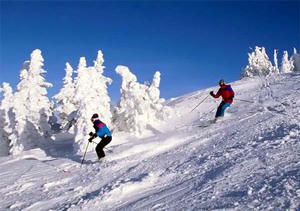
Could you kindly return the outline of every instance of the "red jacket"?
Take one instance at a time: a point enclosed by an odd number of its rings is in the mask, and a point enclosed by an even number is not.
[[[223,99],[221,100],[225,103],[232,103],[233,101],[234,96],[234,92],[230,85],[222,85],[221,87],[216,94],[212,94],[212,96],[215,98],[219,98],[221,95]]]

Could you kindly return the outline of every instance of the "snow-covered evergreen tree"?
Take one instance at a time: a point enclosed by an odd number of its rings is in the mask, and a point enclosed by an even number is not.
[[[277,74],[281,73],[280,72],[278,64],[278,58],[277,60],[278,52],[277,54],[278,50],[275,49],[274,52],[274,62],[273,73]]]
[[[0,156],[7,156],[11,153],[9,153],[10,149],[10,141],[9,136],[12,132],[12,129],[10,124],[9,113],[10,112],[12,107],[13,93],[12,89],[8,83],[3,83],[3,85],[1,89],[0,87],[0,92],[3,96],[3,98],[0,104]]]
[[[69,63],[66,63],[66,69],[65,67],[66,74],[64,78],[63,79],[63,84],[64,84],[59,93],[53,97],[56,101],[57,102],[57,106],[55,109],[58,113],[60,119],[60,123],[63,129],[67,130],[67,124],[70,120],[69,121],[70,114],[76,110],[76,105],[74,99],[74,91],[75,89],[72,76],[73,74],[73,69]]]
[[[106,124],[110,127],[112,115],[111,111],[110,98],[108,94],[107,88],[107,84],[111,84],[113,82],[110,78],[103,76],[103,71],[105,67],[103,65],[104,61],[102,52],[98,51],[97,59],[94,62],[94,66],[88,68],[84,57],[80,58],[80,61],[78,66],[77,75],[75,79],[75,85],[74,100],[76,104],[77,108],[75,131],[75,143],[74,148],[76,152],[80,152],[84,151],[86,143],[89,137],[89,132],[94,131],[93,125],[90,120],[92,115],[95,113],[98,113],[100,119]]]
[[[297,52],[296,48],[294,48],[294,53],[292,57],[291,58],[291,59],[293,62],[294,69],[292,70],[296,71],[300,71],[300,56]]]
[[[96,104],[92,105],[92,110],[97,111],[93,113],[98,113],[100,119],[104,122],[110,127],[111,127],[112,116],[111,109],[111,102],[107,89],[108,89],[107,85],[109,85],[112,83],[112,79],[109,78],[104,76],[103,75],[104,70],[105,66],[103,66],[104,60],[102,51],[98,51],[98,53],[96,61],[94,61],[94,67],[92,67],[92,72],[94,73],[92,83],[93,91],[95,92],[95,96],[98,100],[98,104]]]
[[[31,149],[38,146],[39,142],[51,136],[51,129],[48,121],[52,113],[51,108],[51,104],[47,96],[47,88],[52,86],[50,83],[46,82],[43,76],[46,71],[42,69],[44,60],[39,49],[32,52],[30,61],[25,62],[20,73],[20,82],[17,87],[17,90],[13,98],[13,106],[12,114],[14,115],[13,130],[10,137],[11,143],[11,154],[17,154],[24,150]]]
[[[122,77],[121,94],[121,99],[117,108],[115,115],[114,122],[116,126],[116,130],[121,131],[127,131],[135,133],[137,135],[141,134],[147,129],[147,125],[154,126],[160,122],[168,115],[170,111],[168,107],[163,106],[164,99],[160,99],[159,83],[160,85],[160,73],[156,72],[152,83],[150,86],[137,83],[137,77],[125,66],[118,66],[115,71]]]
[[[123,131],[128,131],[133,132],[138,131],[144,127],[143,125],[137,125],[139,124],[137,120],[139,117],[139,113],[142,113],[141,109],[142,109],[140,104],[144,101],[145,97],[145,93],[146,85],[140,85],[137,81],[137,77],[133,74],[130,71],[127,67],[123,66],[117,66],[116,71],[122,78],[122,82],[120,91],[121,93],[121,99],[118,106],[116,111],[114,121],[115,119],[115,124],[116,130]]]
[[[280,68],[281,73],[287,73],[292,72],[294,68],[293,61],[291,60],[289,60],[288,56],[288,52],[286,51],[285,50],[283,56],[282,60],[281,69]]]
[[[162,104],[166,101],[162,98],[160,98],[160,92],[159,88],[161,77],[160,78],[161,74],[158,70],[154,75],[152,84],[151,85],[147,90],[147,93],[150,99],[151,103],[151,108],[152,108],[157,112],[152,113],[155,114],[157,120],[163,120],[166,118],[170,115],[172,111],[171,111],[170,107],[164,105]]]
[[[271,74],[274,69],[271,63],[264,47],[258,47],[256,46],[254,51],[253,52],[248,54],[248,64],[245,69],[244,68],[243,75],[244,77],[261,76],[265,76]]]

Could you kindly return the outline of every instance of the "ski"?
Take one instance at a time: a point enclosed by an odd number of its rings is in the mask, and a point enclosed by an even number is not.
[[[213,120],[208,120],[206,121],[201,121],[199,127],[208,127],[216,122]]]
[[[66,174],[72,173],[71,172],[71,171],[63,169],[62,172]]]

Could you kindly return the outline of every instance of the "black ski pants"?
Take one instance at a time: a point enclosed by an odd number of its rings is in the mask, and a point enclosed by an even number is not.
[[[108,137],[103,137],[99,143],[96,147],[96,151],[99,159],[101,159],[101,158],[105,157],[105,152],[104,154],[103,148],[111,142],[112,138],[111,136],[106,136]]]

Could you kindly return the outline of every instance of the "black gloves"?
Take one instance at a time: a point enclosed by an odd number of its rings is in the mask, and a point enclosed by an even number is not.
[[[89,136],[91,136],[91,138],[96,138],[98,136],[96,135],[98,134],[91,132],[90,131]]]
[[[214,96],[214,94],[212,90],[210,93],[211,96]]]
[[[97,134],[92,132],[89,133],[90,138],[88,139],[90,143],[91,142],[92,142],[93,139],[97,137]]]

